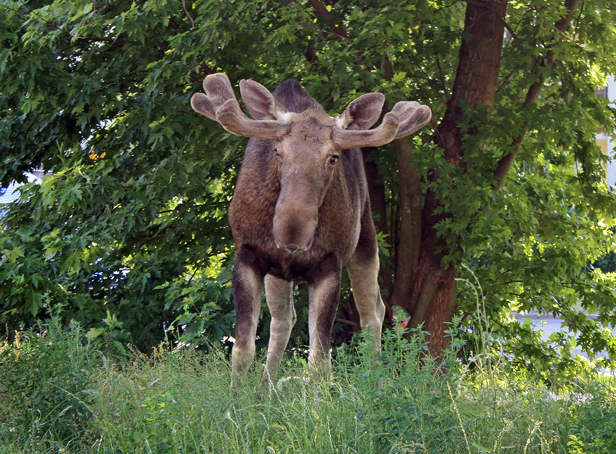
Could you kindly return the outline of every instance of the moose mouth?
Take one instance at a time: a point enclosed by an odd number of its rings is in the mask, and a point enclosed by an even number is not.
[[[274,216],[273,235],[275,243],[278,248],[290,253],[295,254],[307,251],[312,247],[317,225],[317,217],[308,220],[294,219],[282,219],[278,216]]]
[[[310,249],[312,245],[312,238],[307,246],[298,246],[297,244],[291,243],[283,245],[276,242],[276,245],[278,248],[293,254],[297,253],[304,252]]]

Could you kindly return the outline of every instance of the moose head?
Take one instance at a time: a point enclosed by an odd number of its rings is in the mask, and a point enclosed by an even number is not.
[[[310,248],[318,222],[318,211],[328,190],[342,150],[365,147],[379,147],[397,138],[411,134],[430,121],[431,109],[416,102],[400,101],[384,117],[381,125],[375,129],[370,129],[380,117],[385,98],[381,93],[371,93],[360,96],[350,103],[342,115],[332,119],[322,108],[310,108],[300,113],[288,112],[264,86],[251,80],[243,80],[239,83],[243,102],[254,120],[249,118],[242,112],[225,73],[207,76],[203,83],[205,94],[197,93],[192,98],[191,103],[194,110],[219,123],[228,131],[239,136],[274,140],[278,165],[277,169],[281,188],[273,221],[273,234],[277,247],[293,253],[305,251]]]

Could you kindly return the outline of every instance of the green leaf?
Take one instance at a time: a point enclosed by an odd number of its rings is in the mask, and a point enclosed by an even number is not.
[[[101,328],[91,328],[85,335],[88,340],[93,340],[98,337],[105,332],[105,329]]]

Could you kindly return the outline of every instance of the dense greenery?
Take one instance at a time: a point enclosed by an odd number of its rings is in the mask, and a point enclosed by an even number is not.
[[[462,105],[457,125],[465,151],[457,161],[436,145],[432,134],[445,114],[455,83],[468,3],[436,1],[337,1],[154,0],[131,2],[0,0],[0,179],[4,185],[39,165],[53,173],[39,186],[30,186],[0,226],[0,322],[10,336],[18,326],[52,314],[82,323],[91,338],[124,350],[127,341],[144,350],[159,343],[170,326],[181,330],[182,341],[222,340],[233,333],[230,270],[234,248],[225,216],[246,142],[192,112],[188,101],[208,73],[225,71],[233,83],[248,77],[272,88],[289,77],[297,78],[334,115],[352,99],[363,92],[382,91],[390,105],[399,100],[415,99],[433,108],[433,123],[413,139],[405,162],[394,146],[367,155],[372,184],[384,204],[374,203],[381,240],[384,294],[388,297],[403,280],[400,263],[408,243],[404,211],[419,199],[419,220],[424,194],[440,203],[432,213],[441,269],[454,269],[459,277],[456,310],[474,330],[472,312],[481,311],[506,355],[545,374],[573,368],[571,339],[555,335],[552,345],[542,345],[530,329],[511,320],[510,312],[535,310],[561,315],[584,350],[616,352],[616,342],[607,327],[616,323],[616,276],[591,265],[613,248],[615,193],[602,180],[604,158],[593,140],[599,127],[613,133],[615,111],[593,93],[609,74],[616,74],[616,34],[613,4],[609,1],[581,2],[510,1],[504,19],[509,36],[503,43],[498,82],[491,106]],[[350,322],[335,326],[341,340],[353,322],[349,292],[345,287],[340,317]],[[516,160],[501,182],[494,169],[513,152]],[[574,10],[563,34],[553,28],[572,5]],[[305,328],[306,300],[298,301],[298,328]],[[537,84],[542,91],[534,103],[523,102],[528,91]],[[296,329],[295,346],[304,342],[305,330]],[[267,337],[268,323],[260,325],[261,346]],[[409,173],[418,184],[408,196]]]
[[[219,351],[206,356],[187,347],[171,348],[168,343],[162,344],[149,355],[133,352],[118,362],[84,342],[84,334],[76,324],[65,330],[53,325],[20,333],[20,341],[9,345],[5,340],[0,343],[0,453],[185,453],[406,453],[608,453],[616,450],[616,407],[614,378],[588,378],[578,384],[562,381],[557,394],[519,369],[488,366],[480,359],[473,373],[455,361],[456,339],[444,356],[449,370],[438,375],[434,361],[418,362],[426,343],[422,333],[414,332],[407,340],[401,331],[387,331],[380,363],[374,362],[368,342],[335,350],[333,382],[316,384],[306,381],[307,367],[297,355],[283,363],[283,377],[270,392],[259,386],[260,370],[250,372],[241,388],[228,392],[230,365]]]

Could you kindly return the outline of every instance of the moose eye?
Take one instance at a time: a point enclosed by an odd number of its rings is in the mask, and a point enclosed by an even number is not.
[[[280,158],[281,157],[279,152],[277,148],[274,149],[276,150],[274,150],[277,157],[278,158]]]
[[[338,155],[334,155],[330,157],[329,162],[330,165],[334,165],[339,160],[339,156]]]

